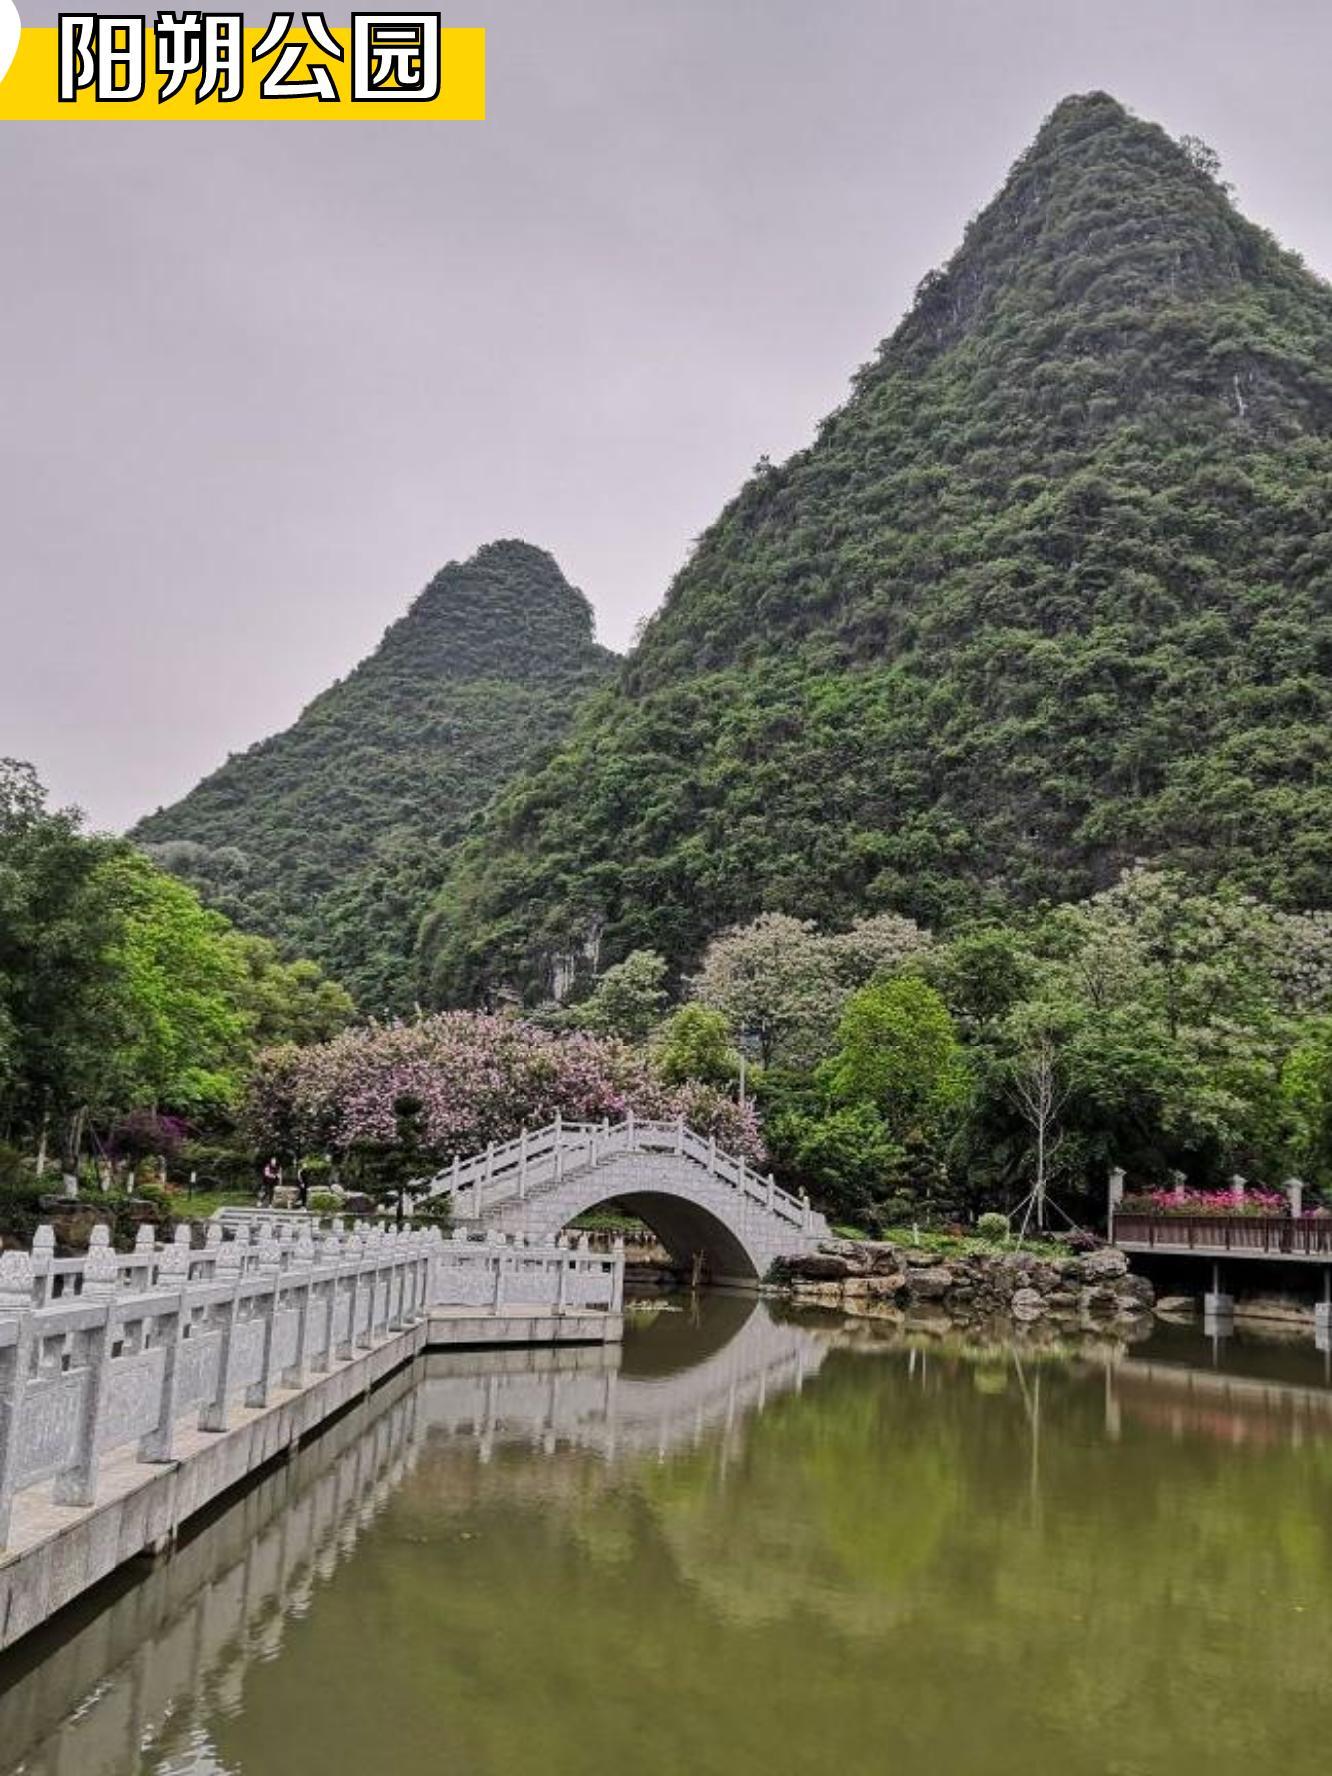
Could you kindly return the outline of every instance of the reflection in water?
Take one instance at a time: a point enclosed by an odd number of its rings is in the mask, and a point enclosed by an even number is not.
[[[114,1776],[138,1768],[133,1749],[140,1747],[147,1769],[205,1771],[215,1769],[206,1722],[210,1712],[233,1713],[241,1706],[247,1666],[280,1655],[288,1618],[307,1615],[320,1589],[401,1484],[420,1452],[414,1433],[420,1402],[406,1370],[195,1532],[142,1578],[121,1581],[115,1599],[76,1605],[66,1620],[40,1631],[0,1661],[0,1755],[26,1776]]]
[[[1332,1647],[1332,1398],[1305,1353],[1252,1344],[1219,1354],[1200,1337],[1171,1331],[1128,1353],[1104,1347],[1079,1354],[908,1341],[823,1320],[774,1318],[763,1303],[720,1297],[635,1324],[623,1351],[447,1353],[406,1372],[146,1576],[0,1672],[0,1772],[82,1776],[362,1776],[528,1776],[631,1767],[640,1774],[843,1771],[929,1776],[1153,1776],[1167,1768],[1231,1775],[1321,1770],[1323,1734],[1312,1715]]]

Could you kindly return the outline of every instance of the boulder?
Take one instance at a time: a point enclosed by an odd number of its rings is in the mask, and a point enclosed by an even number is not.
[[[866,1280],[866,1293],[871,1299],[889,1301],[894,1300],[907,1292],[907,1280],[902,1273],[894,1273],[890,1275],[875,1275]]]
[[[843,1253],[824,1251],[794,1256],[787,1261],[787,1268],[792,1278],[797,1281],[842,1281],[850,1277],[862,1274],[862,1268],[857,1261]]]
[[[904,1255],[901,1248],[889,1245],[875,1247],[871,1255],[871,1268],[874,1275],[900,1274],[904,1267]]]
[[[908,1268],[915,1270],[922,1270],[943,1265],[942,1256],[936,1252],[908,1248],[903,1251],[903,1258]]]
[[[832,1305],[840,1304],[842,1297],[842,1284],[838,1282],[798,1282],[793,1291],[796,1299],[804,1302]]]
[[[1101,1316],[1113,1314],[1118,1311],[1121,1305],[1120,1298],[1115,1288],[1103,1285],[1085,1288],[1082,1295],[1082,1307],[1088,1313],[1094,1316]]]
[[[1019,1288],[1013,1294],[1010,1305],[1010,1310],[1014,1318],[1022,1322],[1031,1322],[1044,1316],[1047,1310],[1045,1297],[1037,1290],[1029,1288]]]
[[[1184,1295],[1163,1296],[1155,1302],[1154,1312],[1161,1318],[1191,1318],[1196,1316],[1199,1310],[1199,1303],[1196,1297]]]
[[[1139,1275],[1129,1274],[1122,1278],[1117,1285],[1117,1292],[1122,1303],[1144,1311],[1151,1308],[1155,1299],[1155,1290],[1149,1279]]]
[[[907,1287],[912,1301],[939,1301],[950,1292],[955,1280],[951,1271],[941,1264],[927,1269],[912,1269],[907,1278]]]
[[[1080,1262],[1082,1279],[1091,1285],[1115,1280],[1127,1274],[1129,1267],[1128,1257],[1116,1248],[1108,1247],[1086,1255]]]

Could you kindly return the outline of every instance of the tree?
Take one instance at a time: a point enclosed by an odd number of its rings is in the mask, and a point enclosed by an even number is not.
[[[236,1000],[248,1019],[249,1036],[258,1047],[290,1042],[300,1045],[328,1040],[351,1021],[356,1013],[352,998],[341,985],[327,977],[317,963],[306,959],[284,962],[268,939],[231,931],[225,940],[240,965]]]
[[[1192,165],[1210,179],[1219,183],[1222,166],[1220,155],[1205,140],[1194,134],[1184,134],[1179,139],[1179,145]]]
[[[733,1033],[754,1039],[765,1067],[780,1059],[791,1062],[807,1059],[826,1048],[844,994],[838,986],[830,952],[811,921],[768,912],[747,925],[730,929],[710,942],[691,988],[697,1001],[722,1013]]]
[[[652,950],[638,950],[605,971],[586,1000],[575,1008],[573,1020],[579,1027],[631,1041],[643,1041],[660,1020],[667,996],[664,985],[667,969],[664,959]]]
[[[1045,1229],[1050,1178],[1063,1138],[1060,1117],[1071,1091],[1062,1062],[1060,1022],[1044,1007],[1026,1007],[1010,1021],[1012,1041],[1008,1063],[1009,1087],[1030,1137],[1032,1186],[1027,1208],[1038,1230]]]
[[[912,919],[893,913],[882,913],[858,920],[845,932],[831,934],[825,939],[838,978],[849,988],[859,987],[880,976],[894,973],[930,949],[932,937]]]
[[[770,1133],[774,1157],[784,1174],[798,1181],[835,1221],[847,1222],[859,1228],[872,1229],[882,1217],[885,1206],[909,1187],[909,1158],[872,1104],[862,1102],[816,1112],[790,1110],[774,1120]]]
[[[740,1055],[731,1042],[727,1021],[721,1013],[695,1002],[680,1006],[658,1031],[654,1049],[655,1064],[662,1079],[669,1085],[679,1085],[691,1080],[727,1088],[739,1076]]]
[[[961,1099],[965,1089],[960,1047],[950,1013],[936,989],[917,977],[905,976],[872,983],[851,996],[838,1027],[838,1051],[821,1072],[830,1096],[839,1103],[872,1103],[899,1139],[912,1129],[930,1128]]]
[[[157,869],[138,853],[125,847],[102,866],[120,922],[107,954],[118,983],[120,1032],[116,1050],[116,1090],[121,1101],[198,1113],[219,1109],[235,1098],[248,1052],[250,1020],[242,1006],[248,983],[244,963],[223,917],[204,908],[194,890]]]
[[[84,837],[76,811],[50,812],[32,768],[12,759],[0,761],[0,1136],[29,1135],[37,1148],[39,1174],[52,1138],[58,1138],[67,1171],[72,1170],[88,1105],[101,1099],[119,1028],[116,978],[107,952],[118,928],[118,913],[103,865],[117,850],[115,841]]]

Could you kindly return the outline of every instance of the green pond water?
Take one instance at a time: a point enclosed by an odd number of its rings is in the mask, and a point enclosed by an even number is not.
[[[1332,1402],[1326,1360],[1305,1340],[1279,1345],[1162,1331],[1129,1349],[976,1348],[718,1297],[636,1319],[623,1350],[462,1354],[426,1358],[192,1533],[170,1559],[120,1580],[0,1663],[0,1776],[242,1776],[561,1776],[885,1772],[889,1776],[1238,1776],[1323,1771],[1327,1760],[1332,1634]]]

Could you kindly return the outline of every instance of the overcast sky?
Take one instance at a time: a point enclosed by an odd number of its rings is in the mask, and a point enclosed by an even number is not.
[[[7,254],[0,315],[0,752],[31,759],[59,802],[78,801],[96,824],[117,828],[178,795],[228,754],[289,723],[311,696],[363,656],[438,566],[502,535],[546,545],[595,605],[601,638],[619,649],[756,458],[798,448],[963,229],[1059,97],[1101,86],[1175,133],[1196,132],[1218,148],[1241,205],[1324,273],[1331,272],[1332,8],[1315,0],[600,0],[472,0],[445,22],[488,27],[489,119],[485,124],[0,124],[0,236]],[[19,2],[27,23],[54,22],[57,0]]]

